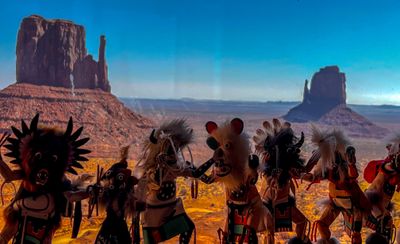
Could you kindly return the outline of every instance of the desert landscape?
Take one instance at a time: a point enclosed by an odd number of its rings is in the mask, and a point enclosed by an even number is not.
[[[195,142],[190,146],[193,153],[194,163],[198,165],[211,157],[212,152],[205,143],[207,136],[204,126],[206,122],[211,120],[220,123],[236,117],[243,119],[245,123],[245,131],[251,138],[264,121],[279,118],[290,121],[297,135],[304,131],[306,140],[302,148],[302,154],[305,159],[309,158],[314,148],[310,141],[311,123],[324,128],[341,128],[349,135],[356,149],[358,168],[360,173],[359,182],[364,190],[368,185],[362,178],[363,169],[370,160],[385,158],[386,152],[384,138],[400,130],[400,107],[387,105],[383,106],[353,105],[346,103],[346,75],[335,65],[323,67],[314,74],[310,83],[305,81],[303,102],[266,102],[257,102],[181,99],[146,99],[118,98],[111,93],[111,83],[108,79],[108,69],[105,57],[105,36],[100,36],[99,56],[96,62],[86,49],[84,27],[65,20],[48,20],[36,15],[25,18],[22,22],[17,39],[17,71],[16,82],[0,91],[0,131],[7,132],[12,125],[19,127],[20,119],[30,120],[36,113],[40,113],[45,125],[64,127],[71,115],[77,125],[85,126],[84,135],[91,137],[89,147],[92,151],[90,159],[78,173],[87,173],[95,175],[97,166],[106,168],[116,162],[120,147],[131,145],[129,167],[134,170],[143,150],[144,141],[148,139],[152,129],[166,121],[178,118],[185,118],[193,128],[195,135]],[[187,212],[196,224],[196,243],[219,243],[217,230],[222,227],[226,216],[224,188],[219,184],[209,185],[199,184],[199,199],[190,199],[190,179],[179,179],[178,184],[178,194],[183,200]],[[299,182],[299,187],[296,191],[297,206],[312,221],[317,221],[321,213],[321,203],[328,194],[327,182],[313,185],[310,190],[306,190],[308,184]],[[71,220],[64,218],[62,227],[56,232],[54,243],[93,243],[104,217],[104,212],[100,212],[99,216],[94,216],[89,219],[84,217],[78,239],[71,239]],[[341,243],[350,243],[349,237],[345,234],[341,216],[334,223],[332,230],[333,236],[339,239]],[[295,233],[277,234],[277,243],[283,243]],[[7,204],[13,196],[11,187],[7,184],[4,195]],[[395,205],[394,218],[396,226],[400,226],[400,214],[397,210],[400,206]],[[395,194],[395,204],[400,202],[400,196]],[[363,228],[363,239],[370,231]],[[165,243],[178,243],[176,238]],[[84,214],[88,203],[84,202]]]

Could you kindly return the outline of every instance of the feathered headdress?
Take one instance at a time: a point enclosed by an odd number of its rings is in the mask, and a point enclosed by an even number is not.
[[[24,120],[21,120],[21,131],[13,126],[11,127],[14,137],[7,140],[10,143],[4,146],[10,151],[4,155],[13,158],[13,159],[10,163],[21,165],[24,159],[23,158],[34,144],[35,142],[40,141],[41,137],[42,137],[49,133],[52,133],[62,140],[68,147],[68,155],[66,165],[66,171],[76,175],[77,173],[74,168],[83,168],[79,161],[88,161],[88,159],[82,155],[90,153],[90,150],[79,148],[88,142],[90,138],[78,139],[82,132],[83,128],[82,126],[73,133],[73,121],[70,117],[65,133],[62,133],[54,129],[42,128],[38,128],[39,114],[37,114],[32,120],[29,127],[27,125]]]
[[[262,122],[264,129],[258,129],[253,139],[255,143],[256,153],[261,157],[263,164],[263,173],[268,176],[272,175],[276,172],[281,172],[279,175],[279,183],[281,186],[287,183],[291,176],[290,170],[292,169],[305,170],[304,160],[300,156],[300,149],[304,141],[304,133],[301,133],[300,139],[295,136],[290,123],[286,122],[282,123],[277,119],[272,119],[272,125],[267,121]]]
[[[253,138],[255,145],[256,152],[260,155],[263,161],[267,157],[271,156],[267,149],[270,148],[285,148],[285,153],[292,154],[300,154],[300,149],[304,142],[304,133],[302,132],[299,139],[295,136],[293,131],[289,122],[284,122],[283,124],[277,119],[275,118],[272,120],[273,126],[267,121],[263,121],[263,129],[257,129],[256,134]],[[299,165],[303,165],[303,160],[297,157]],[[275,160],[279,160],[279,158],[275,158]]]

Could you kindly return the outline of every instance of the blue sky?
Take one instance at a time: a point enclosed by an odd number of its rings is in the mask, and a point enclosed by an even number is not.
[[[366,0],[292,0],[256,1],[214,0],[190,1],[166,0],[120,1],[98,0],[16,0],[10,1],[0,0],[0,88],[15,82],[15,50],[17,29],[22,18],[35,13],[47,18],[64,18],[85,26],[88,52],[97,57],[99,36],[105,33],[107,40],[106,56],[113,93],[119,96],[132,97],[173,98],[189,97],[198,98],[268,101],[276,100],[291,101],[301,100],[304,81],[321,67],[336,64],[347,75],[348,102],[359,104],[400,104],[400,2],[393,0],[370,1]]]

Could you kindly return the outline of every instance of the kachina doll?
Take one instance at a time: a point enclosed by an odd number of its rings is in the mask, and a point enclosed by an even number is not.
[[[269,211],[263,204],[258,191],[255,185],[258,178],[258,174],[257,169],[259,164],[259,160],[257,156],[250,153],[250,142],[248,136],[243,132],[244,124],[241,119],[236,118],[219,126],[214,122],[210,121],[206,123],[206,129],[209,135],[207,140],[207,144],[213,151],[213,158],[215,162],[211,175],[204,175],[201,177],[202,181],[208,184],[216,182],[220,182],[224,184],[226,195],[227,208],[228,212],[224,229],[219,231],[220,239],[223,243],[258,243],[257,232],[264,232],[268,229],[271,230],[272,217]]]
[[[100,203],[106,210],[107,215],[102,224],[99,232],[96,238],[95,244],[107,244],[132,243],[131,234],[128,227],[127,219],[133,218],[136,208],[135,204],[136,200],[134,193],[134,187],[139,181],[132,175],[132,171],[128,167],[127,157],[129,147],[124,147],[121,152],[121,157],[120,161],[112,165],[104,174],[101,171],[99,175],[100,179],[98,185],[92,186],[95,193],[98,190],[99,195],[93,194],[93,197],[98,197]]]
[[[179,235],[179,243],[189,243],[195,227],[193,222],[186,213],[181,198],[176,196],[177,187],[176,182],[177,177],[189,177],[198,178],[212,166],[213,160],[208,161],[197,168],[190,162],[186,161],[183,151],[186,147],[190,155],[189,145],[193,139],[193,131],[184,119],[177,119],[162,124],[157,130],[153,130],[145,147],[145,152],[142,160],[138,163],[137,170],[142,172],[141,182],[145,182],[145,186],[147,191],[145,199],[146,204],[146,208],[141,214],[141,219],[143,230],[144,243],[158,243],[172,238]]]
[[[317,228],[321,236],[320,243],[332,243],[336,241],[331,235],[330,226],[340,213],[343,215],[346,233],[351,237],[351,244],[362,244],[361,232],[363,215],[370,212],[371,207],[366,197],[360,188],[357,181],[358,176],[357,163],[355,153],[355,149],[341,130],[336,129],[328,131],[322,131],[313,125],[312,130],[312,142],[318,147],[313,156],[319,155],[319,160],[313,172],[304,176],[303,179],[309,180],[313,183],[317,183],[323,180],[329,180],[329,199],[319,220],[314,223],[312,238],[316,240],[316,230]]]
[[[257,134],[253,138],[256,145],[256,151],[262,160],[262,165],[261,169],[263,182],[262,180],[261,196],[264,203],[268,208],[274,217],[274,227],[267,237],[267,243],[274,243],[274,232],[287,232],[292,231],[292,223],[296,223],[296,237],[291,240],[291,242],[300,243],[311,243],[309,239],[309,232],[311,228],[310,222],[301,211],[297,208],[295,200],[296,186],[293,180],[300,179],[302,175],[311,171],[317,160],[311,160],[306,164],[304,159],[300,155],[301,147],[304,142],[304,135],[302,132],[300,138],[296,137],[291,127],[290,123],[286,122],[283,124],[277,119],[273,119],[273,126],[268,121],[264,121],[263,125],[264,129],[258,129]]]
[[[394,237],[394,225],[392,215],[393,206],[392,199],[396,191],[400,191],[400,133],[390,138],[387,145],[388,155],[385,159],[370,161],[364,171],[364,178],[370,185],[365,192],[372,206],[371,214],[365,216],[365,225],[370,228],[375,231],[367,240],[368,243],[390,243]]]
[[[22,131],[12,126],[13,137],[8,138],[9,144],[4,146],[10,151],[5,156],[13,158],[10,163],[18,166],[19,170],[11,170],[3,160],[0,161],[2,175],[6,181],[21,180],[20,187],[16,195],[4,211],[5,225],[0,234],[0,243],[8,243],[12,238],[14,243],[51,243],[55,231],[59,228],[62,216],[71,216],[70,206],[74,203],[88,197],[86,189],[80,189],[65,177],[67,172],[77,174],[74,168],[83,168],[79,161],[88,161],[82,155],[91,152],[81,148],[90,138],[79,139],[83,128],[81,127],[73,133],[73,123],[71,118],[65,131],[54,128],[38,127],[39,113],[33,119],[29,127],[22,120]],[[81,210],[75,207],[75,216],[81,217]],[[75,226],[72,234],[76,237],[77,231]],[[74,222],[80,224],[80,220]]]

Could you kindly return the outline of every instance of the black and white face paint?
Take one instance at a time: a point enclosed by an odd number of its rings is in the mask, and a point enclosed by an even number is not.
[[[180,148],[176,146],[171,136],[172,135],[167,134],[162,131],[161,130],[160,139],[163,140],[167,140],[169,143],[170,149],[172,149],[172,152],[175,157],[174,164],[178,167],[176,168],[182,169],[186,167],[187,167],[187,162],[184,154],[182,149],[187,148],[190,156],[190,166],[193,166],[193,157],[190,149],[189,146],[183,147],[185,148]],[[167,155],[168,153],[168,152],[169,148],[167,151]]]

